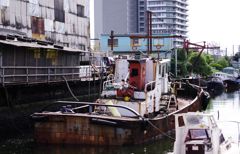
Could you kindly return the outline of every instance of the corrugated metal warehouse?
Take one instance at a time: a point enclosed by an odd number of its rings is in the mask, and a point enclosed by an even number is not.
[[[90,42],[89,0],[0,0],[0,88],[0,106],[5,106],[11,104],[22,103],[38,100],[44,100],[49,98],[70,96],[65,82],[69,82],[76,94],[83,94],[90,93],[89,87],[96,88],[86,81],[93,81],[95,86],[95,81],[100,79],[97,68],[90,60],[95,58],[92,53],[88,51]]]
[[[85,50],[89,47],[90,28],[89,17],[89,0],[0,0],[0,17],[1,15],[0,24],[0,34],[5,34],[24,35],[28,37],[44,40],[52,41],[56,44],[63,45],[63,46]]]

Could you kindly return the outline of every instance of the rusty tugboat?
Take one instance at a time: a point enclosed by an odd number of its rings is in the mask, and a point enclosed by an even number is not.
[[[202,109],[202,104],[206,99],[205,92],[199,87],[188,82],[181,82],[169,81],[168,71],[170,59],[156,59],[147,57],[139,58],[135,58],[129,59],[117,59],[115,63],[115,71],[114,75],[109,75],[107,80],[103,84],[103,90],[100,98],[94,102],[60,101],[55,103],[59,105],[57,110],[51,111],[52,107],[46,108],[40,112],[32,114],[31,116],[35,123],[34,128],[35,141],[38,143],[51,144],[75,144],[98,145],[127,145],[140,144],[161,138],[165,133],[174,129],[175,125],[175,120],[174,115],[178,113],[193,112],[198,111]]]

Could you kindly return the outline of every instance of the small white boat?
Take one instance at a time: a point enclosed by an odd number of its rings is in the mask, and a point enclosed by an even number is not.
[[[189,112],[190,113],[175,114],[176,139],[174,143],[174,154],[239,154],[240,152],[237,142],[236,144],[231,138],[225,139],[220,128],[218,126],[213,116],[214,115],[195,112],[197,113]]]

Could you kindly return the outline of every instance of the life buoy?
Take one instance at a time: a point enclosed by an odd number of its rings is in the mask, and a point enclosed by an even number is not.
[[[134,93],[134,89],[133,89],[129,87],[130,88],[124,89],[118,89],[117,92],[117,96],[121,97],[125,97],[126,96],[132,97]]]

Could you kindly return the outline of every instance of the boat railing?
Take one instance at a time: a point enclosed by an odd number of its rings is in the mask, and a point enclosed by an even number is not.
[[[40,113],[42,113],[53,112],[48,110],[48,109],[52,109],[50,108],[54,106],[54,105],[58,107],[58,109],[61,107],[68,105],[74,105],[74,107],[68,108],[66,108],[70,111],[74,111],[72,112],[65,112],[68,113],[76,114],[79,113],[75,111],[83,109],[85,108],[88,108],[88,111],[84,112],[85,113],[91,114],[94,113],[94,107],[99,107],[116,108],[120,108],[128,111],[134,115],[129,117],[132,118],[137,118],[143,120],[144,118],[137,112],[131,108],[130,108],[126,106],[121,105],[107,104],[97,103],[85,102],[67,101],[56,101],[58,102],[48,105],[41,110]],[[60,110],[56,110],[58,111]]]
[[[145,92],[153,90],[155,87],[156,81],[152,81],[148,83],[145,85],[144,92],[145,90]]]
[[[107,104],[98,103],[84,102],[68,101],[57,101],[57,103],[70,104],[75,104],[82,105],[82,108],[90,107],[89,108],[88,112],[89,114],[93,113],[93,109],[95,105],[95,107],[97,106],[101,107],[101,106],[105,107],[120,108],[130,111],[134,115],[136,116],[133,116],[143,120],[143,117],[137,112],[131,108],[130,108],[126,106],[121,105]],[[81,105],[80,107],[74,108],[72,109],[77,109],[81,108]]]
[[[103,86],[103,90],[109,90],[114,88],[113,82],[114,84],[115,80],[113,79],[105,81],[104,80]]]

